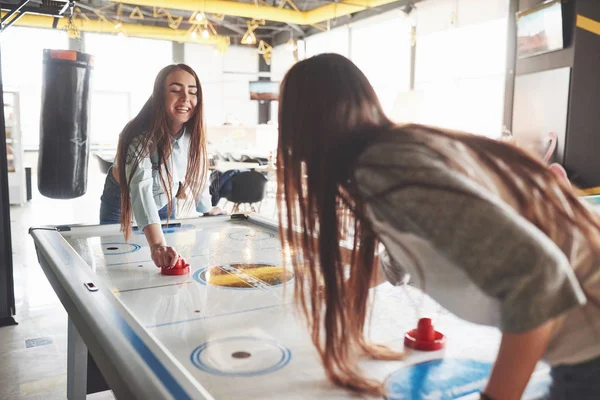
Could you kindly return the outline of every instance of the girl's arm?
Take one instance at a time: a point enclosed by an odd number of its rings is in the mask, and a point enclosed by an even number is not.
[[[170,268],[174,266],[178,259],[178,254],[173,247],[167,245],[160,224],[149,224],[143,230],[151,250],[151,257],[157,267],[166,268]]]
[[[519,400],[537,363],[541,359],[550,339],[555,320],[551,320],[531,330],[521,333],[503,333],[500,349],[484,394],[493,399],[502,400]]]
[[[131,206],[138,226],[144,233],[151,250],[151,257],[157,267],[169,268],[174,266],[178,258],[178,253],[171,247],[166,245],[166,241],[162,232],[161,223],[153,192],[153,185],[152,164],[150,158],[148,157],[142,160],[133,171],[133,163],[126,164],[125,169],[125,175],[129,177]]]
[[[400,145],[374,148],[363,156],[363,166],[356,169],[355,175],[358,189],[370,208],[375,232],[401,244],[409,239],[418,245],[412,251],[415,255],[398,253],[398,258],[405,256],[411,271],[420,268],[427,293],[450,311],[471,322],[496,326],[504,333],[501,350],[488,387],[491,396],[499,400],[518,398],[523,390],[536,363],[545,353],[552,329],[552,321],[561,315],[586,303],[585,295],[566,255],[547,235],[499,197],[460,172],[450,169],[434,154],[430,156],[424,147],[414,148]],[[509,390],[513,397],[503,395]]]

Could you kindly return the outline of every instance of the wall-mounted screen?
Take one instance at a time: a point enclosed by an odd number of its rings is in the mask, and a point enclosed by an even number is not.
[[[521,58],[533,56],[562,49],[564,45],[563,40],[563,21],[561,0],[553,0],[546,2],[535,8],[517,13],[517,56]]]
[[[249,81],[250,99],[253,100],[278,100],[279,94],[279,89],[280,83],[272,81]]]

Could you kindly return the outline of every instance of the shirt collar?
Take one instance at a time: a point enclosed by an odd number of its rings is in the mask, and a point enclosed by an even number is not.
[[[170,136],[171,143],[172,145],[177,144],[179,144],[179,140],[186,134],[186,129],[185,124],[176,136]]]

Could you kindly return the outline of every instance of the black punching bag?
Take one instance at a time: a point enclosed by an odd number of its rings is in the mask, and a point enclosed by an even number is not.
[[[40,121],[40,146],[38,164],[38,187],[41,194],[47,197],[57,199],[69,199],[79,197],[86,193],[89,150],[89,124],[88,117],[90,108],[89,101],[90,81],[93,59],[90,55],[74,51],[56,50],[44,50],[42,96],[42,103]]]

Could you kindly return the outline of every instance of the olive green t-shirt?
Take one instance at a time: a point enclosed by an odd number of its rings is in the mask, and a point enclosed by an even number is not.
[[[594,330],[600,331],[600,310],[588,305],[570,260],[554,242],[501,198],[461,173],[450,169],[425,144],[407,139],[395,140],[377,140],[360,155],[354,173],[360,195],[366,203],[366,211],[375,231],[389,254],[391,262],[382,264],[385,275],[392,284],[400,284],[407,273],[431,297],[454,314],[471,322],[494,326],[505,332],[519,333],[530,330],[553,318],[564,317],[555,332],[544,358],[552,364],[581,362],[600,355],[600,342]],[[600,281],[600,269],[595,265],[596,279]]]

